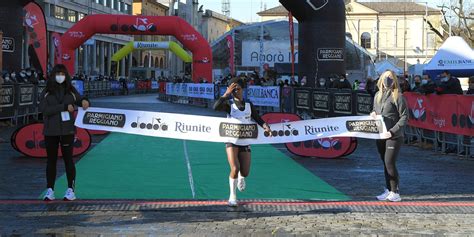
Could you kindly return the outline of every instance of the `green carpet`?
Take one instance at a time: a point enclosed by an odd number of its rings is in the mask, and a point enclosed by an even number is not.
[[[192,199],[193,195],[191,190],[184,147],[186,146],[194,183],[195,199],[228,199],[228,177],[229,169],[225,152],[224,144],[203,142],[187,141],[124,134],[112,133],[80,160],[77,165],[76,195],[82,199]],[[247,191],[238,194],[238,198],[253,199],[301,199],[324,200],[349,200],[350,198],[340,192],[270,145],[252,145],[252,163],[250,175],[247,179]],[[56,195],[63,193],[66,187],[66,178],[65,173],[56,183]]]

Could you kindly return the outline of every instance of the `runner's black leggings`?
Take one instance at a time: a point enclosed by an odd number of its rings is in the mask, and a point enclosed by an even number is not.
[[[399,151],[403,142],[403,136],[395,139],[381,140],[376,141],[378,151],[382,160],[384,164],[384,171],[385,175],[386,187],[388,190],[393,192],[398,193],[399,189],[399,175],[396,166],[396,162]]]
[[[73,156],[73,151],[74,135],[66,135],[64,136],[45,136],[45,142],[47,153],[48,160],[47,161],[46,176],[47,174],[47,188],[51,188],[54,190],[55,181],[56,177],[56,167],[58,155],[58,149],[60,143],[61,145],[62,158],[65,164],[66,172],[68,183],[68,187],[74,189],[75,179],[76,175],[76,171],[74,162],[72,158]]]

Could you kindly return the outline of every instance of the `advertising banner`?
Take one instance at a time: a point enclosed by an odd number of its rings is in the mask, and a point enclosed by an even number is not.
[[[474,96],[452,95],[436,95],[432,94],[427,96],[415,93],[404,93],[404,95],[407,100],[410,116],[409,123],[410,126],[437,131],[469,136],[474,136]]]
[[[261,86],[249,86],[246,91],[247,95],[247,99],[251,101],[254,105],[259,106],[275,107],[279,108],[280,106],[280,87],[266,86],[265,87]]]
[[[263,53],[260,53],[260,41],[242,41],[242,66],[256,67],[260,66],[260,63],[268,64],[270,67],[274,67],[275,63],[292,63],[291,49],[291,45],[285,40],[274,40],[270,41],[264,41],[264,48]],[[298,63],[298,47],[297,43],[294,47],[295,53],[294,52],[295,59],[295,63]]]
[[[79,128],[98,130],[167,138],[213,142],[231,143],[239,145],[288,143],[327,138],[342,137],[356,137],[372,139],[383,139],[386,128],[380,115],[376,120],[369,116],[355,116],[297,121],[272,124],[273,129],[271,134],[267,133],[261,127],[254,123],[243,123],[237,119],[191,115],[152,112],[129,110],[123,110],[100,108],[90,108],[85,111],[80,108],[75,124]]]

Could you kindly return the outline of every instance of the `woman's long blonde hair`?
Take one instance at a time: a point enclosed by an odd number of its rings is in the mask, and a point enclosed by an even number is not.
[[[392,91],[392,97],[395,104],[396,106],[398,100],[400,88],[399,82],[395,72],[388,70],[383,73],[382,74],[379,79],[377,85],[379,92],[376,96],[376,102],[380,104],[382,100],[383,91],[387,90],[388,89]],[[393,81],[391,88],[387,88],[385,84],[384,86],[384,81],[386,77],[390,77]]]

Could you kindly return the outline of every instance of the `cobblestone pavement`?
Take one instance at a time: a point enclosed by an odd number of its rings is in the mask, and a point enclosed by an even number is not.
[[[373,141],[359,139],[359,147],[351,156],[341,159],[331,160],[293,157],[298,163],[342,192],[350,196],[356,203],[338,206],[320,206],[316,203],[293,206],[287,203],[277,203],[258,206],[252,201],[236,209],[228,208],[221,202],[210,207],[205,205],[184,205],[173,207],[164,204],[148,205],[132,203],[129,199],[118,203],[91,203],[83,202],[65,203],[61,201],[50,204],[34,201],[21,201],[36,199],[44,187],[44,175],[45,160],[22,157],[6,143],[0,143],[0,236],[32,235],[47,236],[60,236],[85,235],[90,236],[129,235],[192,236],[196,235],[217,236],[236,236],[341,235],[380,235],[384,236],[403,235],[419,236],[424,235],[441,235],[474,236],[474,193],[473,180],[474,160],[460,158],[453,155],[443,155],[411,146],[404,146],[399,157],[398,165],[401,181],[401,191],[403,202],[408,206],[392,206],[373,202],[374,196],[381,192],[384,183],[382,165],[378,157]],[[126,98],[118,97],[92,100],[94,106],[116,108],[220,116],[224,115],[207,109],[183,105],[174,105],[156,102],[155,96],[140,95]],[[0,137],[8,140],[14,128],[0,128]],[[93,137],[93,144],[99,143],[105,136]],[[438,205],[454,204],[460,207],[443,207]],[[285,153],[284,147],[280,145],[275,147]],[[59,164],[59,174],[63,173],[63,166]],[[371,201],[364,206],[360,201]]]

